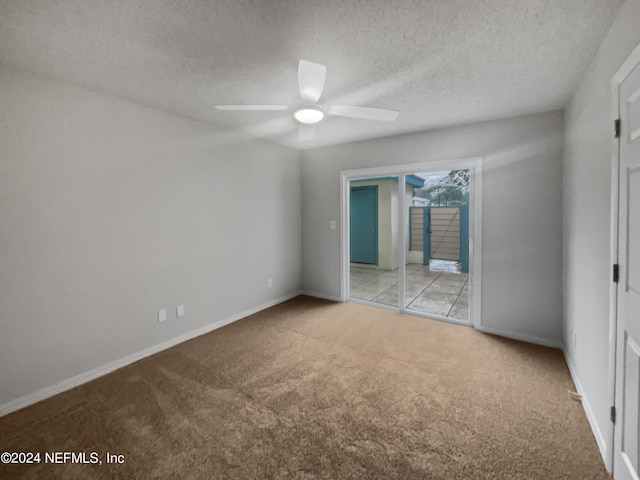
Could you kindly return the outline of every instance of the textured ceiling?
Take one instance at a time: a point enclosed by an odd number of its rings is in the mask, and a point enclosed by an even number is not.
[[[229,128],[242,130],[295,148],[306,148],[550,110],[565,107],[582,73],[594,55],[623,0],[371,0],[367,1],[325,0],[242,0],[220,1],[192,0],[0,0],[0,62],[42,73],[143,104]],[[327,65],[327,79],[322,100],[328,103],[365,105],[400,110],[400,117],[392,123],[330,117],[318,124],[315,140],[303,142],[297,140],[297,125],[288,112],[224,112],[213,109],[215,104],[292,104],[297,98],[297,63],[300,58]]]

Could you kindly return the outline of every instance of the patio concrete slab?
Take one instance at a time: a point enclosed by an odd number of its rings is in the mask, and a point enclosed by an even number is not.
[[[456,302],[453,307],[448,316],[455,319],[466,321],[468,321],[469,317],[469,307],[468,303]]]
[[[463,287],[463,284],[456,284],[441,282],[433,282],[428,288],[429,291],[436,292],[444,294],[452,294],[456,296],[460,294]]]
[[[373,299],[374,302],[386,305],[393,306],[398,306],[398,295],[397,288],[391,288]]]
[[[358,287],[351,290],[351,298],[354,298],[367,301],[374,301],[372,300],[383,292],[367,290]]]
[[[444,262],[437,267],[443,270],[431,269],[429,265],[411,264],[406,264],[405,293],[405,305],[407,309],[423,313],[447,317],[465,321],[469,320],[469,297],[468,274],[460,273],[448,263]],[[354,263],[351,267],[351,298],[363,300],[393,306],[398,306],[398,271],[383,271],[373,267]]]

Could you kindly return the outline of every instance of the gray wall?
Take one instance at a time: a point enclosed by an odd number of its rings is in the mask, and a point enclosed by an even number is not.
[[[303,207],[303,290],[332,297],[340,297],[340,231],[329,229],[329,221],[340,219],[340,170],[482,156],[484,160],[483,186],[482,321],[484,326],[513,334],[526,335],[547,341],[560,342],[562,338],[561,247],[561,197],[563,114],[557,111],[547,113],[311,150],[303,152],[302,175]]]
[[[52,80],[0,67],[0,405],[146,348],[298,291],[301,282],[300,153],[280,146],[218,131],[214,127]],[[157,321],[157,309],[167,307],[169,319],[160,325]],[[175,307],[180,303],[186,306],[186,317],[175,319]],[[267,289],[267,278],[274,278],[274,289]]]
[[[609,414],[608,364],[609,360],[608,340],[609,336],[609,289],[611,278],[610,252],[611,164],[613,135],[612,98],[612,78],[640,40],[640,0],[627,0],[579,85],[566,111],[565,125],[566,133],[563,192],[564,244],[563,248],[564,326],[565,346],[568,358],[583,389],[585,403],[591,409],[601,441],[606,441],[610,427]],[[572,344],[575,333],[577,348]]]

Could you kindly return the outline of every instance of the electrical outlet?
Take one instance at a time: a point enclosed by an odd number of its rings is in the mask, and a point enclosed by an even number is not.
[[[176,317],[183,317],[185,313],[185,310],[184,305],[180,305],[176,307]]]
[[[268,288],[272,288],[273,286],[273,279],[268,279],[268,280],[267,284]]]
[[[158,322],[162,322],[167,320],[167,313],[166,309],[162,309],[158,311]]]

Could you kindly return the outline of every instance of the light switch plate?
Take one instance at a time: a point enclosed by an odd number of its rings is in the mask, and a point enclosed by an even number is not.
[[[167,313],[166,309],[162,309],[158,311],[158,322],[162,322],[167,320]]]
[[[184,305],[180,305],[176,307],[176,316],[178,317],[180,317],[184,316],[185,312],[185,310]]]
[[[335,220],[331,220],[330,223],[330,228],[331,230],[335,230],[336,228],[336,222]]]

